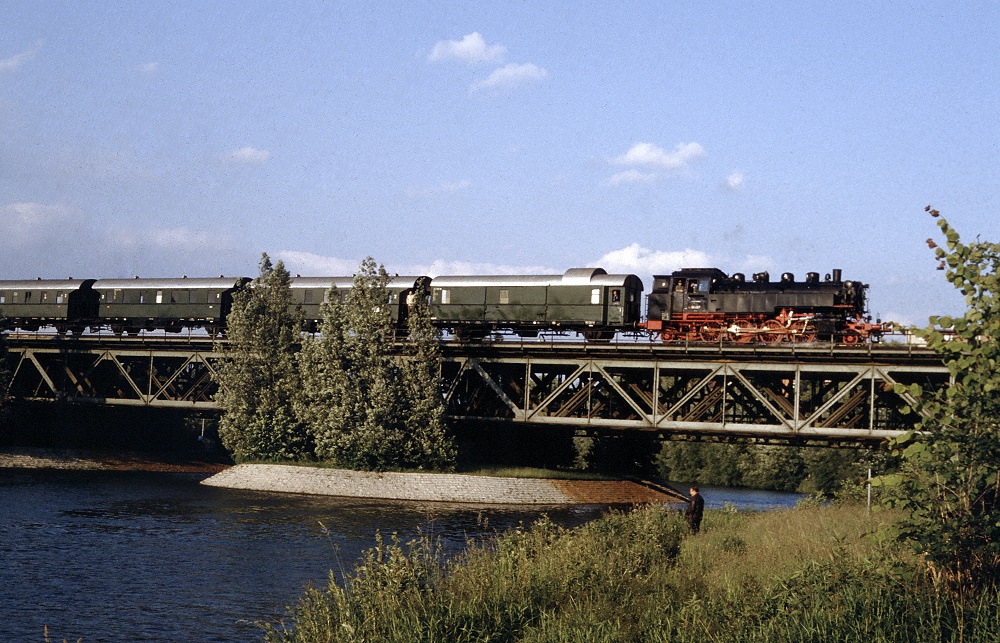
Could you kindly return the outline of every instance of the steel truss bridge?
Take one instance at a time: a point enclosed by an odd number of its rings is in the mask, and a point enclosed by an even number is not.
[[[762,442],[802,444],[868,444],[881,442],[912,427],[915,417],[900,410],[915,400],[906,392],[897,395],[895,384],[919,384],[926,390],[947,386],[950,375],[932,351],[899,343],[843,346],[828,344],[762,346],[631,343],[600,343],[514,341],[443,344],[442,377],[448,416],[460,421],[571,429],[582,435],[621,434],[639,431],[664,439],[685,438],[720,440],[751,439]],[[213,411],[217,386],[213,377],[224,347],[207,337],[13,336],[8,337],[12,395],[25,400],[178,408]]]

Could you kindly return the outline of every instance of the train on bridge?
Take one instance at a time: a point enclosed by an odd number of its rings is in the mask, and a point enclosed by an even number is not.
[[[643,281],[635,274],[609,274],[601,268],[574,268],[561,275],[393,277],[387,287],[393,322],[404,331],[414,292],[425,292],[434,324],[461,339],[481,339],[493,333],[505,332],[531,338],[541,333],[578,333],[591,341],[608,341],[620,333],[644,335],[665,342],[805,343],[820,340],[851,344],[878,340],[886,328],[879,322],[873,323],[866,309],[866,283],[842,279],[842,270],[834,270],[823,278],[811,271],[802,282],[787,272],[774,282],[766,271],[747,277],[740,273],[729,275],[716,268],[681,269],[668,275],[654,275],[644,317],[641,309]],[[4,329],[33,332],[45,327],[75,334],[107,329],[116,334],[158,330],[173,332],[200,327],[212,334],[223,333],[235,293],[254,284],[248,277],[134,279],[0,280],[0,314]],[[295,277],[291,281],[292,305],[301,309],[307,330],[314,331],[321,319],[320,306],[327,297],[343,302],[353,284],[353,277]]]

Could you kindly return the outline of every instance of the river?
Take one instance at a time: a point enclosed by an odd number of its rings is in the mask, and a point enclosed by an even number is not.
[[[380,501],[235,491],[198,485],[202,475],[166,473],[0,469],[0,641],[43,641],[46,625],[52,641],[244,641],[261,639],[260,623],[280,619],[308,585],[326,585],[331,571],[351,570],[362,552],[374,544],[374,533],[397,533],[404,541],[423,533],[439,537],[447,551],[458,551],[468,539],[530,522],[544,513],[563,526],[579,525],[602,514],[604,507],[516,508]],[[729,502],[739,507],[756,509],[794,505],[797,495],[702,487],[709,508]]]

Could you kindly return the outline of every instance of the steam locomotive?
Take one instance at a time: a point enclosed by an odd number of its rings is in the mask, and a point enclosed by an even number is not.
[[[654,276],[653,289],[648,298],[646,329],[659,335],[663,341],[731,341],[741,343],[811,342],[817,339],[834,340],[849,344],[877,339],[884,329],[881,323],[872,324],[866,314],[866,284],[842,279],[842,271],[836,268],[821,281],[818,272],[808,272],[804,281],[796,281],[793,273],[783,273],[778,282],[771,282],[769,272],[757,272],[749,282],[741,272],[729,276],[715,268],[679,270],[668,276]]]
[[[839,269],[822,278],[810,271],[802,282],[789,272],[773,283],[764,271],[747,280],[741,272],[729,275],[716,268],[685,269],[653,277],[653,288],[647,299],[647,317],[641,317],[642,280],[634,274],[609,274],[601,268],[575,268],[561,275],[393,277],[387,287],[393,323],[403,331],[415,290],[426,291],[433,324],[460,339],[479,339],[500,331],[531,338],[542,332],[577,332],[592,341],[607,341],[621,333],[644,335],[666,342],[716,342],[760,343],[830,341],[849,343],[878,340],[884,327],[865,316],[867,284],[843,280]],[[4,328],[34,331],[51,325],[59,332],[109,329],[115,333],[202,328],[213,334],[222,333],[236,292],[253,284],[249,278],[184,278],[176,279],[149,279],[0,281],[0,311]],[[343,301],[353,284],[353,277],[296,277],[291,280],[292,305],[301,309],[307,330],[315,331],[320,320],[320,305],[327,297]]]

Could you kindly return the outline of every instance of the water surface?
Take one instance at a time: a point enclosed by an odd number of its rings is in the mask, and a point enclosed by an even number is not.
[[[259,623],[281,618],[309,584],[326,585],[330,572],[352,571],[362,551],[373,546],[375,533],[398,534],[405,542],[423,532],[438,537],[449,551],[459,551],[468,539],[532,521],[546,512],[556,523],[572,527],[602,515],[605,507],[495,507],[350,499],[226,490],[199,485],[200,475],[156,473],[0,469],[0,641],[42,641],[46,624],[53,641],[244,641],[261,639]],[[709,508],[728,502],[750,508],[793,505],[795,495],[702,487]]]

